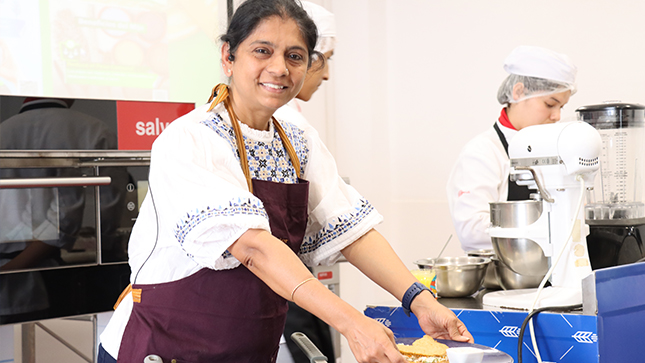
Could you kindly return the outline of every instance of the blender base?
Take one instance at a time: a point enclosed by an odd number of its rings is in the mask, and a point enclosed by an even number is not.
[[[516,290],[507,290],[488,293],[484,295],[482,301],[484,308],[520,310],[525,311],[529,311],[536,297],[538,289],[518,289]],[[582,303],[582,293],[580,289],[561,287],[555,287],[551,286],[543,289],[535,306],[534,309],[545,307],[574,305]]]

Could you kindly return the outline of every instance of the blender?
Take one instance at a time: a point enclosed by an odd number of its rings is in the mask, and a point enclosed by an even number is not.
[[[585,121],[598,130],[601,137],[602,147],[600,157],[600,170],[593,189],[587,196],[588,203],[585,208],[585,219],[590,228],[590,234],[586,237],[592,270],[635,262],[645,256],[642,237],[645,232],[645,204],[643,200],[645,148],[645,106],[639,104],[619,103],[605,103],[580,107],[576,111],[579,121]]]

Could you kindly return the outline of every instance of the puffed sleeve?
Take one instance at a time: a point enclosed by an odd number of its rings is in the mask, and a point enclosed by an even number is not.
[[[163,214],[162,220],[171,228],[174,241],[197,263],[202,266],[215,269],[236,267],[240,263],[226,249],[250,228],[270,230],[268,218],[261,201],[250,193],[236,153],[227,139],[199,119],[220,117],[219,115],[196,110],[191,114],[170,124],[155,142],[152,149],[149,181],[151,193],[154,197],[153,204],[158,212]]]
[[[332,264],[342,256],[340,251],[358,239],[382,221],[382,217],[372,205],[350,185],[346,184],[338,174],[336,163],[333,157],[320,138],[318,133],[309,123],[301,123],[297,125],[303,129],[309,150],[308,158],[303,177],[310,182],[309,201],[309,218],[304,240],[300,250],[300,258],[306,264],[312,266],[321,264],[326,265]]]

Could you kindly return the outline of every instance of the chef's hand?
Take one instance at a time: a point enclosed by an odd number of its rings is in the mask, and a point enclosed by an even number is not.
[[[399,353],[392,331],[380,323],[359,313],[356,319],[348,324],[348,330],[342,332],[349,344],[350,348],[356,359],[360,363],[374,362],[385,363],[406,363],[405,358]]]
[[[420,326],[425,333],[436,339],[444,339],[464,342],[473,343],[474,339],[465,326],[452,311],[439,303],[428,291],[424,291],[415,298],[411,305],[411,310],[418,319]]]

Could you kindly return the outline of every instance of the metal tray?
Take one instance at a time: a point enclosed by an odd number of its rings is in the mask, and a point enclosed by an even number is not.
[[[450,340],[436,339],[436,341],[444,344],[451,348],[456,347],[471,347],[484,350],[484,355],[482,363],[512,363],[514,362],[513,358],[509,355],[503,352],[493,348],[482,345],[470,343],[459,342]],[[402,343],[402,344],[411,345],[415,341],[421,337],[417,338],[395,338],[397,344]]]

